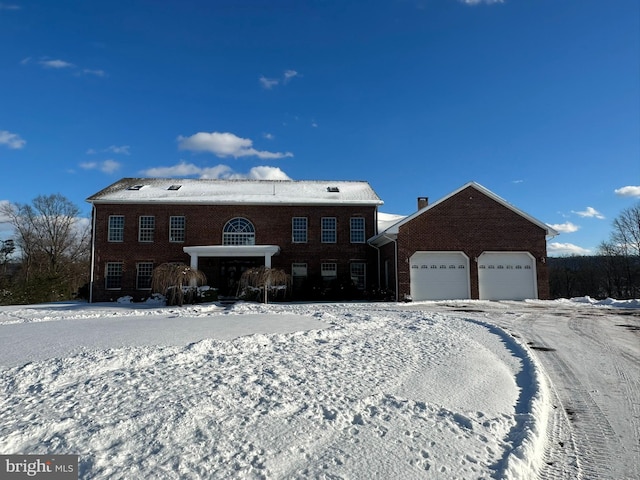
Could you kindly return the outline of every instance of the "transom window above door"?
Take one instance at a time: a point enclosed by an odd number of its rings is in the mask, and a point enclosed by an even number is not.
[[[246,219],[239,216],[228,221],[225,225],[223,231],[223,245],[255,245],[255,229],[252,223]]]

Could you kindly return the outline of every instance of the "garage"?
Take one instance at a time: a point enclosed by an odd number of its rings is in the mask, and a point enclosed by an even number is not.
[[[538,299],[537,289],[535,259],[529,252],[483,252],[478,259],[478,271],[479,299],[484,300],[513,300]]]
[[[441,252],[417,251],[410,257],[410,286],[411,296],[414,301],[431,300],[466,299],[470,298],[469,267],[468,257],[462,252]]]

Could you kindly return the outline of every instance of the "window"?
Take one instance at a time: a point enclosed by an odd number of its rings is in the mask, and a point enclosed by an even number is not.
[[[122,282],[123,262],[109,262],[106,264],[105,275],[105,285],[106,289],[120,289],[122,286]]]
[[[321,222],[321,243],[337,243],[337,221],[335,217],[322,217]]]
[[[139,219],[139,242],[154,242],[155,222],[155,216],[140,216]]]
[[[151,289],[151,284],[153,269],[153,262],[143,262],[137,264],[136,287],[138,289]]]
[[[337,279],[337,263],[321,263],[321,274],[323,281],[328,282]]]
[[[365,243],[365,221],[364,217],[354,217],[350,219],[350,239],[351,243]]]
[[[109,217],[108,232],[108,242],[124,242],[124,216],[120,215],[113,215]]]
[[[292,283],[294,289],[301,289],[307,277],[307,263],[292,263]]]
[[[292,243],[306,243],[307,241],[308,222],[306,217],[293,217],[292,222]]]
[[[253,224],[244,218],[234,218],[225,224],[223,231],[223,245],[255,245],[255,230]]]
[[[169,235],[169,242],[185,242],[185,232],[186,220],[184,216],[170,216]]]
[[[357,289],[361,290],[365,290],[365,282],[366,278],[365,274],[366,270],[366,264],[362,262],[355,262],[350,264],[350,268],[351,280]]]

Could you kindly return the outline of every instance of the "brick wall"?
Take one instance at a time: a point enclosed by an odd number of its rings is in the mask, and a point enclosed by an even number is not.
[[[399,290],[399,300],[410,293],[410,270],[408,260],[415,251],[462,251],[470,258],[470,272],[471,298],[478,298],[478,282],[476,258],[484,251],[526,251],[532,254],[536,261],[538,293],[540,299],[549,299],[548,272],[546,261],[546,231],[470,186],[400,227],[398,236]]]
[[[338,276],[349,276],[349,263],[353,261],[364,261],[367,265],[367,283],[376,283],[376,252],[365,243],[350,243],[350,217],[361,216],[365,218],[365,238],[369,238],[375,234],[375,206],[284,206],[157,204],[142,205],[128,204],[96,204],[95,209],[95,252],[93,301],[109,301],[128,294],[138,300],[148,295],[149,291],[140,291],[135,288],[137,262],[153,262],[155,266],[168,262],[190,263],[190,257],[182,251],[184,246],[211,245],[221,245],[223,227],[231,218],[242,217],[252,222],[255,228],[255,245],[278,245],[281,249],[279,254],[272,257],[272,267],[291,273],[291,263],[307,263],[309,275],[319,274],[321,262],[334,262],[338,264]],[[105,266],[107,262],[123,262],[122,288],[118,290],[105,290]],[[108,222],[110,215],[125,215],[124,241],[120,243],[107,242]],[[153,243],[142,243],[138,241],[138,218],[144,215],[155,216],[155,238]],[[170,216],[186,216],[185,242],[181,243],[169,243],[169,220]],[[322,217],[337,217],[337,244],[326,244],[320,242]],[[292,217],[308,217],[308,243],[292,243]]]

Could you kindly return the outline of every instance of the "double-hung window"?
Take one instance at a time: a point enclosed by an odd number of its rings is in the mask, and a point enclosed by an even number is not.
[[[321,263],[321,277],[324,282],[330,282],[337,279],[337,263]]]
[[[123,262],[107,262],[105,270],[105,285],[106,289],[120,289],[122,286]]]
[[[352,217],[350,220],[350,239],[351,243],[365,243],[365,221],[364,217]]]
[[[139,216],[139,242],[154,242],[155,224],[155,216]]]
[[[108,242],[124,242],[124,215],[109,215],[108,232]]]
[[[365,290],[366,270],[366,264],[363,262],[354,262],[350,264],[350,272],[351,280],[353,284],[357,289],[361,290]]]
[[[292,243],[307,243],[308,226],[308,222],[307,217],[292,217]]]
[[[186,221],[185,216],[170,216],[169,233],[169,242],[184,242],[185,240]]]
[[[337,219],[334,217],[321,217],[321,243],[337,243]]]
[[[141,262],[137,263],[136,286],[137,289],[150,289],[151,285],[153,269],[153,262]]]

